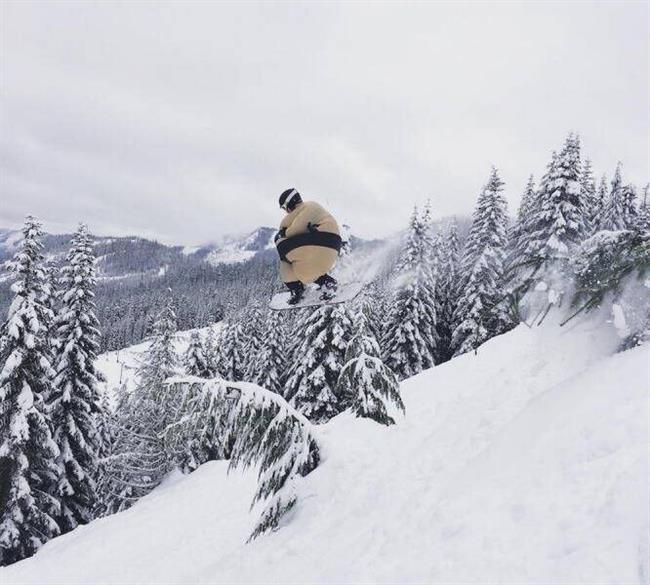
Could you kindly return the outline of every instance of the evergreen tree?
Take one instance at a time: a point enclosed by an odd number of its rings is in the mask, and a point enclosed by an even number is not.
[[[283,386],[282,382],[287,363],[286,354],[286,344],[284,328],[281,313],[277,311],[268,311],[261,338],[261,344],[252,367],[248,380],[276,393],[282,395]]]
[[[259,355],[263,342],[262,338],[265,324],[260,307],[258,302],[254,301],[249,309],[245,314],[243,331],[244,335],[243,341],[244,345],[243,357],[245,362],[244,367],[244,378],[249,381],[257,377],[259,364]]]
[[[164,384],[167,379],[180,373],[180,363],[174,347],[174,335],[177,329],[175,312],[170,299],[156,318],[153,335],[138,370],[138,384],[132,393],[123,396],[117,410],[117,427],[115,443],[109,458],[106,481],[104,482],[106,507],[108,512],[116,512],[127,508],[156,487],[170,469],[170,460],[164,446],[162,433],[169,423],[176,419],[177,399]]]
[[[537,194],[535,188],[534,178],[531,173],[528,180],[523,193],[521,199],[516,220],[511,230],[509,240],[510,240],[509,247],[512,253],[515,257],[519,256],[525,247],[527,223],[534,212]]]
[[[626,229],[627,223],[626,197],[622,177],[621,163],[619,161],[611,185],[611,189],[608,197],[605,202],[600,220],[599,229],[613,231]]]
[[[243,328],[239,320],[234,320],[229,323],[225,323],[219,337],[217,369],[224,378],[224,379],[235,382],[244,380],[246,372],[246,361],[244,351],[244,340],[245,338]]]
[[[215,377],[223,377],[219,371],[218,367],[219,357],[217,336],[215,333],[215,327],[211,325],[208,329],[203,347],[206,361],[206,368],[210,378]]]
[[[61,504],[59,524],[63,532],[74,529],[77,525],[89,522],[93,517],[93,508],[97,499],[96,488],[99,455],[102,448],[98,427],[104,414],[100,402],[101,398],[98,386],[103,377],[96,367],[96,361],[99,342],[98,320],[95,315],[94,292],[96,281],[91,239],[85,225],[81,224],[73,238],[71,248],[62,271],[60,286],[62,294],[60,312],[56,320],[56,335],[60,341],[55,358],[55,374],[51,402],[51,413],[55,439],[60,451],[58,461],[61,471],[57,487],[57,494]]]
[[[591,233],[595,230],[595,224],[599,211],[598,197],[596,191],[596,185],[592,169],[592,164],[590,159],[585,159],[582,169],[582,173],[580,182],[581,188],[580,194],[581,206],[586,222],[588,232]]]
[[[531,227],[532,231],[526,252],[529,258],[535,259],[539,265],[550,262],[565,261],[587,232],[587,228],[580,199],[581,187],[580,182],[581,176],[580,145],[577,137],[570,135],[566,140],[563,148],[550,168],[539,197],[539,203],[535,211]]]
[[[635,186],[628,184],[622,188],[623,211],[623,215],[626,228],[629,229],[633,228],[636,223],[638,211],[637,212],[636,200],[637,196]]]
[[[650,231],[650,201],[648,201],[648,197],[650,188],[650,184],[646,184],[644,188],[644,192],[642,200],[641,200],[636,220],[636,229],[639,231]]]
[[[595,207],[593,211],[592,224],[592,229],[594,232],[599,230],[603,214],[608,197],[608,183],[606,175],[603,174],[598,188],[595,200]]]
[[[437,321],[437,332],[439,343],[437,358],[438,364],[448,360],[453,356],[451,344],[453,329],[453,317],[458,301],[458,289],[460,244],[458,236],[457,225],[455,219],[449,225],[445,236],[441,242],[441,263],[437,288],[438,296],[439,317]]]
[[[404,406],[399,393],[399,383],[395,375],[381,360],[379,347],[377,342],[368,329],[364,313],[360,310],[355,317],[356,333],[349,343],[345,355],[345,364],[339,376],[336,391],[339,396],[347,396],[352,410],[359,417],[370,418],[381,424],[390,425],[396,423],[388,411],[388,404],[404,411]]]
[[[460,294],[454,317],[455,328],[452,337],[452,347],[455,355],[459,355],[477,347],[491,337],[504,331],[509,322],[501,303],[502,298],[501,281],[507,241],[506,229],[508,221],[506,203],[502,193],[504,183],[500,179],[497,169],[493,167],[490,179],[479,196],[463,258],[463,277],[461,281]]]
[[[581,199],[581,183],[582,171],[580,159],[580,145],[577,137],[569,135],[560,154],[554,153],[540,184],[535,204],[529,212],[522,229],[516,253],[510,255],[507,280],[510,281],[510,289],[516,301],[537,282],[550,281],[554,288],[569,271],[568,263],[572,253],[589,232],[588,219],[583,209]],[[556,292],[551,298],[561,298],[561,293]]]
[[[58,341],[55,320],[55,316],[58,312],[58,299],[60,295],[57,279],[58,269],[50,263],[45,262],[43,266],[44,283],[42,296],[40,300],[45,310],[44,313],[47,317],[44,323],[46,330],[44,334],[46,341],[49,360],[53,361],[56,352],[58,347]]]
[[[206,378],[212,377],[212,373],[206,355],[204,346],[197,331],[191,332],[188,348],[185,354],[184,359],[185,370],[188,375]]]
[[[350,336],[352,321],[348,309],[344,304],[323,306],[306,315],[298,329],[303,332],[299,349],[296,354],[296,360],[290,370],[286,388],[286,398],[294,408],[316,423],[325,422],[344,410],[349,406],[349,397],[337,395],[336,386],[341,369],[344,365],[345,353]]]
[[[435,288],[430,263],[433,247],[429,240],[428,227],[422,220],[415,209],[412,216],[408,235],[393,278],[394,293],[392,306],[383,334],[382,343],[384,362],[402,379],[412,376],[434,365],[437,340],[435,331],[436,319],[436,307]]]
[[[49,395],[53,372],[48,355],[47,343],[44,337],[51,314],[41,302],[45,291],[40,223],[28,215],[23,230],[23,242],[10,267],[17,277],[11,288],[15,295],[7,319],[1,330],[4,363],[0,372],[0,401],[2,413],[0,417],[0,565],[7,565],[32,555],[46,541],[59,534],[60,530],[56,520],[60,507],[54,493],[59,471],[56,461],[59,451],[53,439],[45,398]]]

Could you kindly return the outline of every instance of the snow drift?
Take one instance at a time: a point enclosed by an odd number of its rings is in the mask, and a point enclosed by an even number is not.
[[[614,327],[594,314],[559,328],[550,315],[542,326],[530,329],[524,325],[483,345],[476,354],[467,354],[403,382],[401,390],[408,415],[389,428],[345,414],[316,429],[323,456],[322,464],[302,481],[300,500],[279,531],[245,544],[258,515],[248,507],[256,488],[255,473],[227,473],[227,462],[210,462],[188,476],[175,475],[128,511],[96,521],[46,544],[36,556],[0,571],[3,583],[247,583],[256,582],[309,583],[340,582],[426,583],[646,583],[650,580],[649,419],[648,345],[614,354],[619,341]]]

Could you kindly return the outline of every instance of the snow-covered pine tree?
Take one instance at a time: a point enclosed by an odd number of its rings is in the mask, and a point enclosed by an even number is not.
[[[210,326],[208,329],[203,346],[206,363],[207,371],[209,375],[208,378],[218,377],[222,377],[218,369],[219,354],[218,349],[218,335],[217,337],[215,326]]]
[[[193,331],[190,336],[189,344],[184,357],[184,362],[185,370],[188,375],[204,378],[208,378],[212,377],[205,351],[204,345],[197,331]]]
[[[506,202],[502,194],[504,184],[500,178],[497,169],[493,167],[489,181],[480,194],[473,217],[473,222],[465,249],[462,263],[463,273],[459,294],[458,304],[454,316],[455,328],[452,337],[452,347],[456,356],[476,348],[488,339],[506,330],[510,323],[502,303],[502,285],[503,267],[507,242],[507,209]]]
[[[352,321],[349,310],[345,304],[321,306],[310,313],[305,313],[305,317],[299,322],[298,329],[301,333],[301,342],[294,359],[285,387],[286,397],[291,405],[313,422],[320,423],[325,422],[348,407],[348,397],[336,395],[336,386],[341,369],[344,365],[345,353],[351,335]]]
[[[224,379],[235,382],[244,380],[246,372],[246,361],[244,344],[245,336],[241,322],[235,317],[228,323],[224,323],[218,342],[218,355],[217,368]]]
[[[0,565],[7,565],[32,555],[40,546],[61,532],[56,520],[60,507],[54,494],[60,470],[56,463],[59,451],[53,439],[45,398],[50,394],[53,372],[49,359],[45,335],[51,316],[42,301],[45,290],[40,223],[28,215],[23,230],[23,242],[10,267],[17,278],[10,288],[15,295],[7,319],[1,330],[4,363],[0,372]]]
[[[284,329],[283,314],[277,311],[268,311],[261,336],[261,345],[256,356],[247,381],[249,381],[283,396],[283,379],[287,364],[285,330]]]
[[[587,232],[587,228],[580,198],[581,187],[580,183],[581,175],[580,144],[576,136],[570,134],[551,169],[551,173],[540,195],[532,226],[533,230],[529,242],[528,255],[541,263],[559,261],[564,263]]]
[[[451,341],[453,330],[453,317],[458,301],[458,289],[460,245],[456,220],[454,218],[447,227],[447,231],[441,241],[441,250],[440,255],[441,261],[437,288],[439,313],[437,321],[438,348],[437,357],[438,364],[448,360],[452,357]]]
[[[381,424],[392,425],[395,421],[389,413],[389,406],[404,411],[404,406],[399,391],[399,383],[395,375],[381,360],[379,346],[375,338],[369,330],[364,312],[360,309],[354,319],[356,332],[349,343],[345,355],[345,364],[340,373],[337,384],[336,391],[339,396],[346,396],[352,410],[357,417],[370,418]]]
[[[399,379],[410,377],[434,365],[437,342],[435,334],[436,312],[435,284],[432,280],[432,271],[429,263],[433,246],[429,244],[428,228],[414,209],[404,247],[393,277],[394,292],[392,305],[383,334],[382,345],[384,362],[395,372]]]
[[[614,176],[611,183],[611,189],[607,198],[604,203],[602,213],[600,217],[599,230],[608,230],[613,231],[626,229],[627,225],[626,208],[626,204],[622,174],[622,166],[620,162],[617,165]]]
[[[257,301],[253,301],[247,311],[244,313],[243,338],[244,349],[243,354],[245,362],[244,367],[243,379],[250,381],[259,374],[259,361],[260,349],[263,343],[262,339],[265,323],[259,303]]]
[[[131,394],[122,397],[116,415],[118,425],[114,447],[108,459],[107,476],[104,486],[107,491],[103,498],[106,502],[106,512],[115,512],[125,509],[155,488],[170,469],[170,460],[163,443],[162,433],[170,421],[175,421],[177,405],[174,394],[168,393],[164,381],[181,372],[180,361],[174,346],[174,335],[177,329],[175,312],[170,298],[155,321],[153,335],[143,357],[138,373],[138,384]]]
[[[93,517],[98,517],[104,514],[108,504],[105,500],[108,491],[106,487],[110,481],[108,474],[108,459],[111,454],[116,439],[117,427],[117,420],[116,415],[111,406],[107,395],[104,391],[100,397],[100,407],[103,415],[98,419],[97,432],[99,448],[96,487],[96,499],[93,506]],[[122,387],[121,392],[123,396],[126,396],[126,390]]]
[[[521,198],[516,220],[510,231],[509,238],[509,247],[511,259],[516,258],[520,255],[526,243],[526,231],[527,223],[533,212],[536,201],[537,194],[535,188],[534,177],[531,173],[528,180]]]
[[[602,219],[602,215],[608,198],[608,181],[606,176],[604,173],[602,176],[596,193],[594,214],[592,220],[592,231],[594,232],[599,230]]]
[[[58,312],[58,308],[60,293],[57,280],[58,269],[48,261],[43,264],[44,281],[43,292],[40,300],[45,310],[45,314],[48,317],[44,325],[46,329],[45,335],[49,357],[52,362],[56,351],[57,351],[58,340],[56,332],[55,316]]]
[[[99,385],[104,376],[95,368],[100,336],[93,298],[96,281],[92,245],[86,226],[82,223],[73,237],[60,280],[61,306],[56,319],[56,335],[60,342],[57,347],[54,364],[56,374],[53,382],[50,404],[54,438],[61,452],[56,463],[62,468],[57,487],[57,495],[61,505],[59,524],[63,533],[72,530],[77,526],[89,522],[93,517],[93,509],[97,499],[96,484],[99,457],[102,447],[97,428],[105,414],[102,409]]]
[[[586,221],[587,232],[592,233],[596,229],[595,222],[599,212],[598,197],[596,191],[596,185],[593,173],[591,159],[585,159],[583,165],[580,183],[581,187],[580,195],[581,205]]]
[[[555,291],[548,298],[562,299],[562,291],[557,289],[565,274],[569,274],[568,265],[570,257],[580,242],[588,233],[587,219],[581,204],[581,187],[580,182],[582,170],[580,159],[580,144],[577,136],[569,135],[560,153],[553,153],[552,159],[542,180],[536,201],[522,232],[518,254],[510,258],[508,273],[511,289],[516,299],[532,288],[537,283],[545,282],[547,290]]]
[[[636,204],[637,195],[636,194],[636,189],[632,184],[627,184],[622,188],[623,210],[623,215],[626,228],[630,229],[634,227],[637,221],[637,216],[638,212]]]
[[[386,300],[386,292],[384,283],[374,281],[366,285],[355,302],[355,307],[357,311],[362,311],[370,334],[377,340],[381,338],[383,327],[384,317],[387,311],[384,305]]]
[[[644,188],[643,196],[640,203],[636,220],[636,227],[638,231],[650,231],[650,203],[649,199],[650,184],[646,184]]]

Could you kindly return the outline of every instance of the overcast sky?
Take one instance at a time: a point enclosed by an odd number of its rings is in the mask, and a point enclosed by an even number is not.
[[[493,163],[501,170],[513,213],[528,174],[541,175],[553,149],[560,147],[567,132],[578,131],[598,173],[611,173],[618,159],[623,162],[625,179],[641,186],[649,180],[649,2],[439,3],[201,3],[111,2],[1,2],[0,226],[17,226],[27,212],[39,216],[51,231],[69,229],[82,219],[98,234],[139,234],[189,245],[279,222],[278,194],[290,185],[326,205],[363,237],[383,236],[404,226],[413,204],[431,197],[436,215],[469,213]]]

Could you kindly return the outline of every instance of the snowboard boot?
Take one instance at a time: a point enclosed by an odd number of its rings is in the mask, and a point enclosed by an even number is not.
[[[318,286],[321,292],[320,299],[325,301],[333,299],[336,295],[338,287],[338,283],[336,279],[327,274],[322,275],[322,276],[315,280],[315,282]]]
[[[302,282],[298,281],[291,282],[285,283],[289,290],[291,295],[286,304],[295,305],[301,301],[304,296],[305,288]]]

